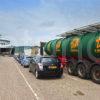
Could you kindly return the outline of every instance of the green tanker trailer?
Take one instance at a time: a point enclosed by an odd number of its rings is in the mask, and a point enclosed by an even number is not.
[[[45,51],[48,55],[61,56],[68,56],[66,57],[77,56],[78,54],[78,44],[80,36],[75,36],[77,35],[73,36],[70,36],[66,38],[57,39],[49,41],[45,46]],[[73,43],[76,42],[78,43],[74,44],[72,44],[72,43],[73,40]]]
[[[88,33],[81,35],[80,35],[77,37],[73,37],[68,46],[69,46],[70,53],[69,51],[70,58],[68,60],[68,65],[67,68],[68,66],[67,70],[68,68],[68,73],[73,75],[77,75],[82,78],[88,78],[86,77],[90,78],[91,77],[94,82],[99,83],[100,83],[100,33],[98,32],[94,33]]]
[[[100,83],[100,33],[98,32],[94,33],[87,33],[83,35],[74,36],[70,36],[66,38],[62,39],[54,40],[47,43],[45,49],[46,53],[50,55],[55,55],[59,57],[60,56],[66,56],[67,61],[68,73],[73,75],[77,75],[82,78],[84,78],[91,77],[94,82],[99,83]],[[49,52],[50,50],[50,54]]]
[[[52,55],[56,56],[61,55],[61,50],[62,46],[61,48],[61,43],[63,39],[54,39],[56,40],[49,41],[45,46],[45,51],[48,55]]]
[[[100,32],[95,32],[91,33],[88,33],[81,36],[78,48],[79,52],[78,50],[78,64],[76,65],[76,69],[79,77],[84,78],[91,77],[94,82],[99,83],[100,83]]]

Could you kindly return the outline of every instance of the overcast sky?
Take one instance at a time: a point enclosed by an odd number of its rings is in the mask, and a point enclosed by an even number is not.
[[[40,41],[47,41],[56,38],[56,34],[57,35],[66,31],[68,31],[72,29],[81,27],[82,26],[95,23],[100,22],[100,0],[0,0],[0,34],[2,34],[2,37],[7,37],[5,38],[10,39],[12,44],[15,45],[38,45]]]

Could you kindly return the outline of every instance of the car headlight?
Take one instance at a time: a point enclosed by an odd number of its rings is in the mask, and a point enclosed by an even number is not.
[[[40,71],[41,70],[43,70],[43,64],[39,63],[38,63]]]

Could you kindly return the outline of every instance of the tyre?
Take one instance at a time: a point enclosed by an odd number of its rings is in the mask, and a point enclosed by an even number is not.
[[[36,79],[39,79],[40,77],[39,73],[36,69],[35,74]]]
[[[69,62],[67,68],[68,74],[73,75],[74,75],[74,64],[71,62]]]
[[[77,73],[79,77],[85,79],[87,75],[86,72],[86,68],[84,64],[83,63],[79,63],[81,64],[78,64],[77,69]]]
[[[24,68],[28,68],[29,67],[24,65]]]
[[[62,76],[62,74],[58,74],[57,77],[57,78],[61,78]]]
[[[63,68],[61,71],[57,76],[57,78],[61,78],[63,74]]]
[[[98,65],[96,65],[92,68],[91,73],[91,77],[93,82],[100,84],[100,66]]]

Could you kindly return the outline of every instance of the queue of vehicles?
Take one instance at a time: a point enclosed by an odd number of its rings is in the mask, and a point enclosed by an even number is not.
[[[36,56],[32,57],[20,56],[17,58],[18,62],[25,67],[29,67],[29,71],[35,73],[33,74],[37,77],[35,78],[40,78],[41,75],[52,76],[54,76],[61,77],[63,73],[63,67],[65,66],[67,69],[68,74],[78,76],[81,78],[85,79],[87,78],[91,78],[93,82],[100,84],[100,24],[96,24],[94,25],[90,25],[87,27],[80,29],[76,29],[70,32],[68,32],[62,35],[63,36],[59,39],[52,40],[46,43],[43,50],[45,51],[48,56],[49,57],[41,56]]]
[[[23,66],[25,67],[23,68],[29,67],[29,72],[33,73],[37,79],[41,78],[43,76],[53,76],[59,78],[61,78],[63,74],[63,68],[61,63],[59,59],[55,57],[49,56],[33,56],[19,55],[20,56],[15,56],[15,59]]]
[[[16,56],[15,59],[24,67],[29,67],[30,61],[30,59],[33,57],[24,55],[18,55],[20,56]]]

